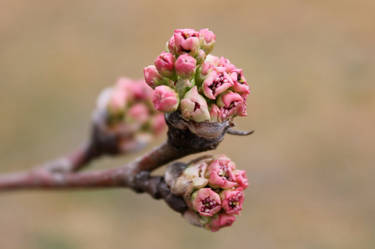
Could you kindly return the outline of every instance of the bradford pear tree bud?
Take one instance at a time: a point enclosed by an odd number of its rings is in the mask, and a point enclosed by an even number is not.
[[[156,110],[163,112],[172,112],[176,110],[178,106],[179,102],[179,98],[177,93],[171,88],[163,85],[164,86],[160,86],[156,87],[153,93],[152,97],[152,101]]]
[[[207,103],[205,99],[199,94],[196,86],[195,86],[187,92],[184,97],[181,101],[181,111],[182,115],[184,118],[194,120],[195,122],[199,122],[208,121],[210,118],[210,116]]]

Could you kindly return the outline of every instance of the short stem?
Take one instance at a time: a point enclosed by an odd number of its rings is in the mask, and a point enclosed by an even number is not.
[[[136,173],[143,171],[152,171],[159,167],[175,160],[191,154],[190,150],[179,149],[173,146],[168,142],[164,142],[163,144],[153,149],[153,150],[138,158],[132,163],[128,166]]]

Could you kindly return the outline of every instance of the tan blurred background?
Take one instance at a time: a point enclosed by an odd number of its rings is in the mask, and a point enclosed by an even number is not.
[[[111,248],[162,249],[193,248],[320,249],[375,248],[375,202],[373,193],[375,170],[375,1],[368,0],[292,1],[153,1],[79,0],[75,1],[19,0],[1,0],[0,5],[0,172],[25,169],[68,152],[80,144],[86,136],[90,114],[99,91],[114,82],[118,76],[142,77],[142,67],[152,63],[175,28],[210,28],[218,35],[214,54],[226,56],[235,64],[243,68],[253,90],[248,102],[249,117],[235,120],[241,129],[256,129],[256,134],[246,138],[228,136],[217,151],[227,154],[236,161],[239,167],[247,169],[252,185],[248,191],[244,211],[232,228],[212,233],[190,226],[162,202],[125,190],[65,192],[25,192],[0,194],[0,249],[96,249]],[[116,166],[132,159],[135,155],[123,158],[99,160],[93,168]]]

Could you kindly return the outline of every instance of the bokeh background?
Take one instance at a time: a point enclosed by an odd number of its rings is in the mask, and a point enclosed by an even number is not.
[[[0,166],[1,172],[25,169],[73,150],[86,138],[91,112],[97,95],[101,89],[113,83],[121,75],[140,79],[144,66],[152,63],[175,28],[191,27],[196,29],[208,27],[218,35],[214,54],[226,56],[235,64],[243,68],[253,90],[248,102],[248,118],[235,119],[239,128],[256,130],[255,134],[247,138],[227,136],[217,152],[229,154],[240,167],[246,169],[252,184],[241,217],[231,228],[212,233],[191,226],[160,201],[122,189],[114,190],[67,192],[24,192],[0,194],[0,249],[80,249],[127,248],[147,249],[206,248],[318,249],[375,248],[375,211],[374,184],[375,168],[375,1],[365,0],[299,1],[295,0],[271,1],[154,1],[78,0],[74,1],[20,0],[0,0]],[[107,158],[94,163],[92,168],[105,168],[123,164],[137,155],[113,159]]]

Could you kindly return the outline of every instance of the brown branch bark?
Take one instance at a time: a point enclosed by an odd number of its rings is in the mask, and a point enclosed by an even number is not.
[[[47,164],[42,167],[23,172],[10,174],[0,175],[0,192],[13,190],[30,189],[87,189],[104,188],[125,187],[130,188],[138,192],[145,192],[158,199],[161,198],[165,200],[172,209],[181,212],[186,209],[186,205],[181,198],[172,195],[163,177],[158,176],[154,177],[150,177],[150,172],[161,166],[188,155],[214,149],[219,145],[228,129],[233,125],[228,122],[220,123],[208,123],[210,122],[197,123],[183,120],[178,113],[173,113],[165,116],[169,128],[168,133],[168,139],[166,142],[128,164],[118,168],[92,171],[80,173],[76,172],[92,160],[104,154],[114,154],[118,153],[116,145],[116,137],[112,137],[105,136],[98,140],[94,139],[67,157]],[[92,138],[101,133],[94,130]]]

